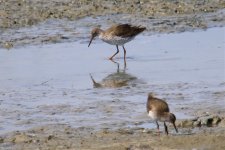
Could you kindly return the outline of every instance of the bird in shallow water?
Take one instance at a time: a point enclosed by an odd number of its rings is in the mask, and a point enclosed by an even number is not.
[[[120,24],[118,25],[114,25],[111,27],[105,30],[103,30],[99,28],[94,28],[91,32],[91,39],[88,46],[89,47],[93,39],[97,36],[103,41],[107,43],[112,45],[116,45],[117,50],[115,54],[114,54],[108,59],[112,60],[114,56],[115,56],[119,53],[119,49],[118,46],[122,46],[124,51],[124,61],[126,58],[126,50],[124,46],[124,44],[134,39],[135,37],[136,36],[142,32],[146,29],[145,27],[137,26],[133,26],[129,24]]]
[[[146,108],[147,106],[147,112],[150,117],[156,122],[158,133],[159,135],[159,126],[158,121],[160,121],[164,122],[165,133],[168,135],[168,129],[166,123],[167,122],[168,122],[172,123],[176,132],[178,132],[177,128],[175,124],[176,118],[174,114],[172,113],[170,113],[168,105],[164,100],[154,97],[152,93],[149,93],[148,96],[147,103]]]

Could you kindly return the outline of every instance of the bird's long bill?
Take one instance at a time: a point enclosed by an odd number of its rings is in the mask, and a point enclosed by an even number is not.
[[[174,128],[178,134],[178,130],[174,122],[173,124]]]
[[[88,45],[88,47],[89,47],[91,43],[94,38],[94,36],[92,36],[90,41]]]

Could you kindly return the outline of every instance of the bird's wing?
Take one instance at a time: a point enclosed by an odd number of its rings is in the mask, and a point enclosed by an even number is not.
[[[161,112],[169,112],[169,107],[167,103],[163,100],[155,98],[151,103],[155,103],[153,105],[159,109],[160,109]]]
[[[144,31],[147,28],[138,26],[132,26],[128,24],[118,24],[120,25],[115,25],[108,29],[106,31],[112,35],[113,36],[129,37],[131,37],[135,36],[140,33]]]

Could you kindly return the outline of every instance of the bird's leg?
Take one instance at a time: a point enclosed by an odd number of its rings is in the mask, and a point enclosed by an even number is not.
[[[117,44],[116,46],[117,48],[117,52],[108,59],[112,60],[113,58],[113,57],[119,53],[119,49]]]
[[[174,122],[173,124],[174,128],[176,132],[177,134],[178,132],[178,130]]]
[[[124,65],[126,69],[126,50],[124,46],[122,46],[124,51]]]
[[[126,58],[126,50],[124,46],[122,46],[124,51],[124,61]]]
[[[168,135],[168,129],[166,123],[164,121],[164,126],[166,134]]]
[[[159,126],[158,122],[156,120],[157,130],[158,135],[160,135]]]

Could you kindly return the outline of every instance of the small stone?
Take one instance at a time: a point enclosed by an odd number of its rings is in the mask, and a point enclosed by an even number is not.
[[[210,127],[208,126],[218,125],[218,124],[221,120],[222,119],[218,116],[203,116],[205,117],[201,117],[197,120],[201,122],[201,125],[204,125]]]
[[[197,121],[198,119],[198,117],[196,117],[190,120],[194,121]]]
[[[142,133],[148,133],[146,134],[153,133],[153,131],[149,129],[144,129],[143,128]]]
[[[201,122],[201,125],[206,126],[210,126],[212,123],[212,119],[213,121],[212,117],[207,116],[205,117],[201,117],[197,120]]]
[[[109,133],[108,129],[103,129],[102,133],[104,134],[108,134]]]
[[[179,127],[188,128],[189,127],[193,127],[193,125],[194,121],[190,120],[183,120],[177,123],[178,128]]]
[[[5,42],[3,45],[3,47],[7,49],[11,49],[13,46],[12,42]]]
[[[12,142],[17,143],[29,142],[29,140],[28,136],[24,134],[19,134],[21,135],[15,135],[13,139],[12,138]]]
[[[121,134],[133,134],[135,132],[129,129],[120,129],[118,132]]]
[[[126,150],[153,150],[152,146],[151,148],[150,145],[146,144],[140,144],[138,145],[131,145],[128,147],[126,147]]]
[[[69,131],[67,131],[66,134],[71,134],[71,132]]]
[[[218,116],[214,116],[213,119],[212,124],[214,125],[218,125],[218,124],[221,120],[222,119]]]
[[[0,137],[0,143],[4,143],[4,138]]]
[[[54,136],[53,135],[49,135],[47,139],[49,140],[53,139]]]
[[[194,127],[200,127],[201,126],[201,122],[199,121],[194,121],[193,124]]]
[[[137,126],[138,125],[140,125],[144,123],[143,121],[141,121],[133,123]]]
[[[225,127],[225,119],[221,119],[220,123],[219,124],[220,127]]]

